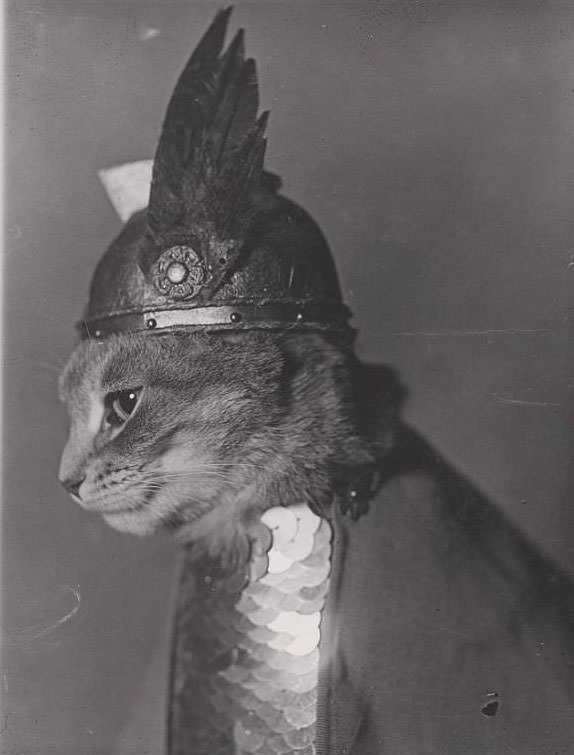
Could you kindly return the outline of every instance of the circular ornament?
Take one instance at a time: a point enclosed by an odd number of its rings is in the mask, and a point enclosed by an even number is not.
[[[152,271],[153,280],[155,285],[161,293],[175,300],[187,299],[196,296],[207,280],[207,271],[204,263],[197,252],[191,246],[176,245],[163,252],[155,264]]]
[[[188,271],[186,266],[179,262],[172,262],[168,267],[166,273],[167,277],[172,284],[178,284],[183,282],[187,277]]]

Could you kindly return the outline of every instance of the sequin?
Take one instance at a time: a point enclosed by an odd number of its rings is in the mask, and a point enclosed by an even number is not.
[[[173,686],[177,688],[178,679],[190,681],[177,695],[181,713],[179,726],[185,727],[189,751],[202,755],[234,752],[240,755],[255,753],[262,755],[314,755],[321,610],[328,591],[331,549],[331,529],[328,522],[318,517],[304,504],[287,508],[277,507],[269,509],[249,533],[251,560],[230,579],[219,578],[208,572],[209,582],[203,582],[200,607],[179,616],[179,636],[184,646],[178,649],[178,672]],[[196,667],[199,658],[224,658],[229,666],[218,671]],[[191,592],[195,583],[184,574],[183,581]],[[244,588],[241,576],[249,574],[249,582]]]

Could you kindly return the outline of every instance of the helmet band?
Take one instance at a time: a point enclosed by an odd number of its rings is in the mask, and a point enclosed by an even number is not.
[[[139,332],[173,331],[191,328],[206,330],[239,330],[263,328],[270,329],[339,330],[349,328],[347,321],[351,315],[350,310],[342,303],[310,302],[303,305],[278,303],[229,306],[211,306],[182,309],[166,309],[141,312],[130,312],[82,321],[77,325],[83,339],[100,339],[117,334]]]

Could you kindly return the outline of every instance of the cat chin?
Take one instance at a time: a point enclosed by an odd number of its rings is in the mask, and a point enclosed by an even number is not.
[[[161,523],[155,521],[151,518],[140,512],[117,512],[119,513],[104,514],[103,518],[109,526],[118,531],[139,536],[146,536],[151,535],[157,531],[160,527]]]

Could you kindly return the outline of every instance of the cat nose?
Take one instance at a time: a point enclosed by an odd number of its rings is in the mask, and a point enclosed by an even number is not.
[[[79,490],[81,486],[85,479],[85,476],[77,478],[68,478],[60,481],[66,490],[76,498],[80,498],[79,494]]]

